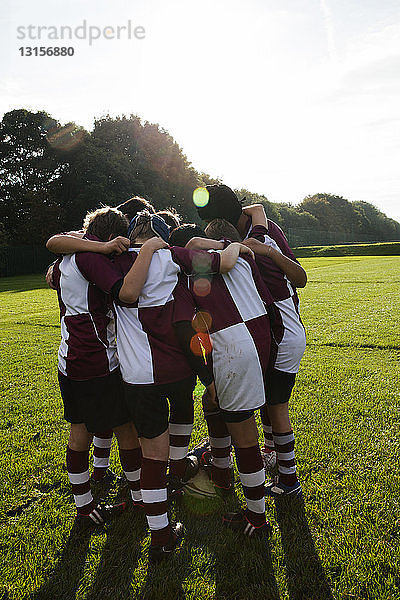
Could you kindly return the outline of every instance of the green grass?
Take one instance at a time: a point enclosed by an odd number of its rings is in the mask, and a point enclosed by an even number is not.
[[[0,476],[1,480],[0,519],[0,599],[98,600],[165,599],[269,600],[299,599],[388,600],[400,599],[400,474],[398,458],[400,449],[399,318],[398,294],[400,275],[400,258],[392,257],[303,258],[310,281],[301,294],[301,308],[308,335],[308,345],[291,403],[291,414],[295,429],[298,465],[305,500],[267,505],[274,536],[266,542],[244,541],[221,527],[220,516],[226,508],[221,500],[198,502],[186,499],[172,510],[186,524],[187,532],[182,548],[166,566],[148,570],[146,554],[149,538],[143,517],[128,512],[105,534],[82,538],[72,528],[74,509],[64,466],[67,426],[62,418],[61,403],[56,381],[56,353],[59,340],[57,303],[54,293],[46,288],[38,275],[1,280],[2,332],[2,383]],[[194,440],[199,440],[206,430],[197,409]],[[112,457],[115,470],[119,469],[115,448]],[[238,498],[230,501],[229,507],[241,502],[238,485]]]

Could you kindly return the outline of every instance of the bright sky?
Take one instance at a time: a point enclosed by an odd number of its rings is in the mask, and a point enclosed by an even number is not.
[[[400,220],[400,4],[399,0],[192,0],[1,0],[0,9],[0,115],[14,108],[44,109],[61,122],[73,121],[90,129],[95,116],[134,113],[169,130],[196,169],[220,177],[226,184],[264,194],[272,201],[298,203],[307,193],[326,192],[373,203],[391,217]],[[100,39],[89,45],[88,40],[49,40],[42,29],[43,40],[17,39],[17,27],[38,26],[81,26],[86,19],[87,26],[114,27],[128,25],[145,27],[145,39]],[[74,57],[20,57],[20,46],[74,46]]]

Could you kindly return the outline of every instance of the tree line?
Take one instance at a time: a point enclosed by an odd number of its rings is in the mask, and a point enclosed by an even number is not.
[[[187,223],[199,221],[192,199],[193,190],[198,186],[218,182],[207,174],[197,172],[169,133],[156,124],[144,122],[136,115],[116,117],[105,116],[95,120],[93,130],[89,132],[74,123],[63,125],[44,111],[34,112],[17,108],[5,114],[0,124],[0,245],[42,244],[52,233],[79,228],[86,213],[102,204],[115,206],[135,195],[149,199],[157,209],[173,206]],[[380,241],[400,240],[400,224],[386,216],[374,206],[364,201],[351,202],[339,196],[321,193],[308,196],[297,206],[286,203],[272,203],[264,196],[243,189],[235,191],[248,203],[259,202],[265,205],[268,216],[286,230],[320,230],[340,233],[342,238],[368,235]]]

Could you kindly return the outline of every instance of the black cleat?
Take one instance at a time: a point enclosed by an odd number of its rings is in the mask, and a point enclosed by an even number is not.
[[[82,529],[98,529],[103,527],[107,523],[108,523],[117,516],[119,516],[126,508],[126,502],[122,502],[114,505],[102,505],[98,504],[88,515],[77,515],[75,519],[75,524]]]
[[[149,564],[155,565],[166,559],[170,558],[181,542],[183,538],[184,534],[184,527],[182,523],[178,522],[171,525],[171,532],[169,541],[165,545],[161,546],[150,546],[149,551]]]
[[[244,536],[255,538],[261,538],[272,535],[272,526],[267,522],[262,525],[257,527],[251,524],[246,515],[246,510],[242,509],[241,511],[228,513],[224,515],[222,521],[225,526],[235,531],[243,533]]]

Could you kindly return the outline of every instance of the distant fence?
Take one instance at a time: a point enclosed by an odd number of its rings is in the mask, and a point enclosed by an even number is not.
[[[47,266],[56,258],[55,255],[47,251],[45,247],[37,246],[26,246],[6,247],[0,247],[0,277],[6,277],[16,275],[20,275],[45,272]],[[305,246],[320,246],[359,243],[378,243],[384,240],[365,234],[342,234],[339,232],[331,232],[319,230],[293,229],[289,228],[285,232],[287,236],[289,243],[292,247]],[[398,239],[384,241],[399,241]]]
[[[0,247],[0,277],[6,277],[16,275],[20,275],[45,272],[46,268],[51,262],[55,260],[56,256],[48,251],[44,246],[33,246]]]
[[[301,229],[287,228],[285,232],[289,242],[292,247],[303,246],[312,246],[316,245],[320,246],[327,245],[337,245],[357,243],[369,243],[392,242],[400,241],[399,238],[396,238],[383,240],[375,235],[352,233],[345,233],[332,231]]]

